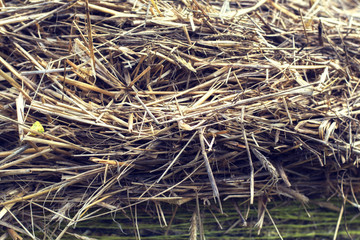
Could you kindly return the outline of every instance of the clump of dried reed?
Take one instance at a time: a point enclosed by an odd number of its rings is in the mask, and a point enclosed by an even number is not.
[[[179,205],[192,200],[211,201],[222,213],[222,203],[230,200],[252,204],[258,201],[259,211],[258,227],[262,226],[267,202],[276,196],[284,196],[305,203],[313,196],[328,197],[337,195],[357,206],[356,191],[359,187],[358,167],[360,152],[359,121],[360,106],[359,69],[360,17],[357,1],[288,1],[283,4],[277,1],[184,0],[180,1],[153,0],[101,1],[30,1],[25,4],[18,1],[0,1],[0,114],[1,128],[0,132],[1,222],[12,234],[21,233],[36,238],[30,229],[41,229],[44,235],[61,237],[78,222],[130,208],[144,202],[155,203],[161,217],[161,201]],[[42,133],[29,129],[38,120],[46,130]],[[65,222],[65,227],[55,230],[50,227],[56,222]],[[194,212],[191,222],[199,224],[198,212]],[[196,235],[196,228],[192,226],[190,236]]]

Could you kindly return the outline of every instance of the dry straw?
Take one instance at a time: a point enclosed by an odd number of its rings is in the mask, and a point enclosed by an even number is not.
[[[30,1],[23,4],[13,1],[0,1],[0,131],[1,225],[7,223],[12,235],[20,233],[36,238],[26,226],[33,226],[52,239],[54,230],[58,239],[79,222],[117,211],[138,211],[144,201],[155,205],[161,225],[166,225],[161,202],[181,205],[192,200],[210,202],[222,212],[222,204],[231,199],[236,202],[253,204],[259,202],[258,226],[262,227],[265,213],[270,214],[265,203],[277,196],[284,196],[306,203],[314,197],[337,195],[356,205],[356,196],[350,194],[352,189],[359,189],[358,169],[360,149],[359,124],[360,104],[359,72],[360,68],[359,8],[354,1],[275,1],[271,0],[255,1],[156,0],[146,1]],[[196,234],[204,235],[199,208],[190,215],[190,239],[196,239]],[[46,128],[43,134],[29,128],[37,120]],[[51,228],[56,220],[65,223],[65,228],[56,230]],[[30,147],[22,152],[14,152],[27,143]],[[134,217],[136,236],[141,235]]]

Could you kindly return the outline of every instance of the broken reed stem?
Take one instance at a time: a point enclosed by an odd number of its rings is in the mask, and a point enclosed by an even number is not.
[[[244,123],[245,107],[242,107],[241,110],[241,116],[240,121],[242,124],[241,123],[243,137],[245,145],[248,158],[249,162],[250,172],[250,204],[253,204],[254,202],[254,191],[255,186],[254,175],[254,168],[251,155],[249,146],[246,134],[246,129],[245,131]]]
[[[214,197],[217,199],[219,204],[221,213],[224,213],[222,212],[222,208],[221,201],[219,191],[211,168],[209,160],[207,156],[204,140],[204,133],[205,129],[201,129],[199,130],[198,131],[199,137],[202,153],[204,160],[206,168],[211,185],[213,192]]]
[[[49,147],[44,149],[43,150],[29,156],[21,158],[17,160],[15,160],[9,163],[2,164],[2,162],[6,162],[5,159],[1,161],[0,166],[0,170],[2,170],[8,168],[12,166],[15,166],[19,164],[30,160],[43,155],[52,151]]]
[[[85,0],[85,9],[87,21],[88,42],[89,46],[90,56],[91,60],[91,64],[93,72],[93,75],[96,81],[96,73],[95,62],[94,47],[93,42],[92,31],[91,20],[89,10],[89,5],[88,0]],[[95,85],[95,82],[94,83]]]

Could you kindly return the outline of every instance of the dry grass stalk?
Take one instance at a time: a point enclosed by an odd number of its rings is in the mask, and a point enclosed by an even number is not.
[[[191,220],[190,229],[189,240],[197,240],[198,225],[197,220],[197,215],[195,211],[192,215]]]

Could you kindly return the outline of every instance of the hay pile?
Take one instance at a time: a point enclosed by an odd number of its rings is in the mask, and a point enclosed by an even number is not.
[[[13,234],[20,233],[36,238],[32,229],[41,231],[43,235],[59,239],[79,222],[111,213],[125,211],[145,202],[156,205],[161,218],[161,202],[181,205],[192,200],[213,204],[221,214],[223,203],[230,200],[241,203],[257,204],[259,213],[258,227],[262,227],[267,202],[277,196],[295,199],[305,204],[313,197],[339,196],[356,206],[356,192],[360,187],[358,164],[360,153],[359,121],[360,107],[359,52],[360,10],[357,1],[271,1],[188,0],[174,1],[157,0],[97,1],[15,1],[1,2],[0,21],[0,129],[1,224]],[[30,127],[37,121],[44,127],[44,132]],[[192,221],[192,236],[198,226]]]

